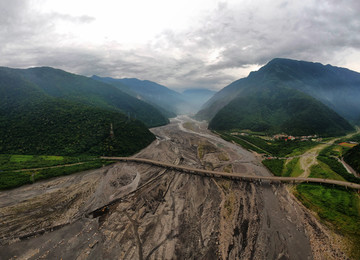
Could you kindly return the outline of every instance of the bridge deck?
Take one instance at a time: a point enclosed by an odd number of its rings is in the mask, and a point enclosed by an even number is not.
[[[175,165],[168,163],[150,160],[148,159],[129,157],[100,157],[103,159],[116,160],[126,162],[130,162],[143,163],[152,165],[160,167],[192,174],[200,175],[209,177],[224,178],[235,180],[258,181],[265,181],[285,183],[304,183],[302,182],[311,183],[320,183],[336,185],[341,186],[348,188],[356,189],[360,190],[360,184],[343,181],[327,179],[315,178],[286,177],[270,176],[258,176],[248,175],[241,173],[230,173],[214,171],[192,168],[184,166]]]

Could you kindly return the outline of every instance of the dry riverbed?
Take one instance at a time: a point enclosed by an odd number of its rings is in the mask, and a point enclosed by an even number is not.
[[[324,227],[282,186],[261,185],[195,176],[142,164],[130,163],[118,163],[103,168],[45,181],[7,191],[0,192],[0,259],[189,259],[337,259],[346,258],[339,247],[340,239]],[[177,117],[169,125],[152,129],[157,138],[151,145],[136,155],[137,157],[200,168],[265,176],[270,174],[254,155],[238,146],[224,141],[206,130],[206,125],[185,117]]]

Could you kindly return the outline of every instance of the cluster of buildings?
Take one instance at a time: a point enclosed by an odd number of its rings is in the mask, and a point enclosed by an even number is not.
[[[314,141],[318,142],[322,141],[322,138],[320,138],[316,135],[300,136],[294,136],[283,134],[278,134],[273,136],[273,140],[278,140],[293,141],[297,140],[304,141]]]
[[[320,142],[323,140],[317,135],[299,136],[286,135],[288,134],[280,133],[282,134],[278,134],[271,136],[273,137],[265,136],[260,137],[267,140],[278,140],[293,141],[297,140],[304,141],[309,141]],[[235,136],[238,135],[242,136],[246,136],[250,135],[250,134],[243,132],[233,132],[230,134]]]

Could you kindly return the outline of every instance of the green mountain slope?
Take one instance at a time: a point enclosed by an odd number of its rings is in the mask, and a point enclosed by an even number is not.
[[[104,155],[129,155],[134,153],[145,147],[152,142],[155,138],[142,123],[136,120],[128,120],[126,116],[120,113],[82,105],[66,101],[49,99],[49,100],[24,107],[24,110],[17,110],[9,113],[0,111],[0,153],[25,154],[49,154],[72,155],[81,154]],[[113,124],[114,138],[110,137],[110,125]]]
[[[218,130],[233,129],[247,129],[271,133],[278,133],[283,132],[294,135],[299,135],[318,134],[324,136],[342,135],[354,128],[344,119],[336,113],[315,99],[296,90],[274,85],[265,89],[253,89],[244,93],[232,101],[218,112],[210,122],[209,128]]]
[[[200,119],[204,119],[208,120],[212,119],[218,111],[239,95],[245,88],[261,85],[265,86],[274,82],[283,86],[301,91],[317,99],[348,120],[355,123],[360,117],[360,87],[360,73],[346,69],[318,63],[277,58],[271,61],[256,72],[251,72],[248,77],[236,81],[227,86],[213,96],[202,108],[196,116]]]
[[[276,78],[280,80],[289,87],[304,92],[317,99],[331,108],[348,120],[355,122],[360,116],[360,73],[343,68],[336,67],[329,65],[325,66],[319,63],[292,60],[288,59],[274,59],[258,71],[264,78]]]
[[[32,103],[33,102],[40,100],[45,97],[44,92],[37,86],[27,81],[20,76],[15,73],[15,71],[8,69],[4,68],[0,68],[0,97],[1,101],[0,104],[0,108],[7,108],[9,109],[14,108],[18,108]]]
[[[121,91],[117,88],[108,84],[102,83],[83,76],[77,75],[53,68],[45,67],[41,67],[23,70],[17,69],[7,69],[18,75],[24,79],[36,85],[48,95],[54,97],[85,104],[110,110],[121,111],[132,118],[137,119],[145,123],[148,127],[152,127],[167,124],[168,121],[156,108]]]
[[[195,116],[196,119],[210,121],[216,114],[216,113],[240,94],[243,89],[247,87],[256,86],[256,80],[249,80],[249,78],[244,78],[234,82],[222,89],[210,98],[201,108]]]
[[[104,155],[127,155],[132,154],[145,147],[155,139],[154,135],[148,130],[144,124],[137,120],[129,119],[122,113],[118,111],[113,111],[58,98],[51,97],[35,84],[31,83],[12,70],[6,69],[0,69],[0,153],[31,154],[53,154],[70,155],[81,154]],[[109,134],[112,123],[114,135]]]

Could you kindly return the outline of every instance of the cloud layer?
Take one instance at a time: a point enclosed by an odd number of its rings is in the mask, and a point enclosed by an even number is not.
[[[0,45],[1,65],[13,67],[50,66],[85,75],[97,74],[101,76],[124,77],[133,77],[152,80],[171,87],[180,89],[195,87],[218,89],[241,77],[276,57],[283,57],[328,63],[341,66],[347,66],[360,72],[360,15],[360,2],[355,0],[301,1],[282,1],[278,0],[252,1],[226,1],[212,4],[205,13],[203,5],[194,19],[187,19],[182,26],[159,27],[156,35],[152,36],[141,30],[141,23],[145,24],[148,17],[136,17],[137,13],[130,13],[140,21],[131,32],[132,24],[126,24],[127,31],[117,31],[118,25],[114,16],[113,23],[100,23],[105,19],[95,13],[77,13],[35,8],[33,1],[14,0],[10,1],[0,0]],[[139,39],[142,33],[149,38]],[[105,25],[107,34],[102,34]],[[137,37],[132,44],[132,37]]]

